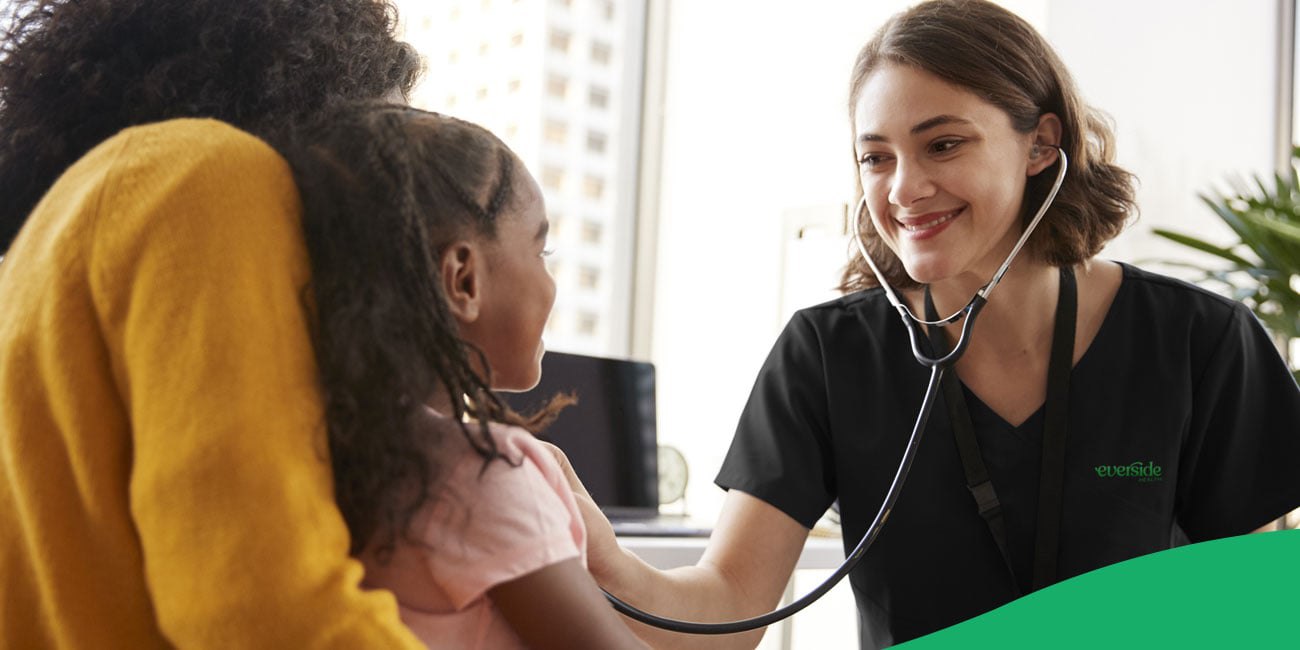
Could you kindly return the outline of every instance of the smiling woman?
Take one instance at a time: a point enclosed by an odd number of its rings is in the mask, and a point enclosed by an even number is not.
[[[811,526],[837,500],[847,552],[881,514],[888,523],[851,577],[863,648],[888,646],[980,614],[1031,591],[1109,564],[1179,544],[1249,532],[1300,503],[1300,393],[1262,328],[1243,307],[1181,282],[1095,256],[1134,213],[1133,176],[1116,164],[1110,128],[1083,101],[1067,71],[1041,34],[1004,8],[978,0],[938,0],[921,3],[889,20],[861,51],[852,71],[848,104],[860,187],[868,215],[861,232],[912,313],[950,313],[966,303],[993,275],[1061,176],[1059,194],[973,325],[968,350],[942,383],[944,396],[921,441],[917,461],[895,508],[880,510],[927,386],[927,372],[915,361],[907,333],[864,261],[854,259],[844,277],[847,296],[795,312],[759,372],[716,483],[730,490],[704,558],[696,567],[667,572],[650,570],[618,553],[598,522],[590,524],[593,573],[612,593],[653,614],[699,621],[733,620],[761,614],[775,602]],[[1162,468],[1160,481],[1097,476],[1095,468],[1135,462]],[[937,356],[953,345],[954,328],[932,327],[921,344]],[[645,633],[657,645],[688,648],[693,640]],[[754,641],[710,637],[698,647]]]
[[[864,144],[886,144],[882,135],[872,131],[887,126],[861,122],[874,115],[897,122],[899,115],[916,117],[916,124],[892,124],[894,145],[926,152],[925,161],[959,157],[973,169],[997,159],[1021,161],[1022,173],[1002,168],[1003,187],[990,214],[1007,213],[1024,226],[1052,182],[1037,175],[1054,161],[1053,146],[1061,146],[1071,162],[1066,182],[1041,230],[1030,237],[1027,252],[1057,265],[1077,263],[1097,254],[1105,243],[1117,235],[1135,213],[1132,175],[1114,164],[1113,134],[1098,111],[1084,104],[1067,69],[1028,24],[1020,22],[1000,27],[1015,31],[1002,38],[991,24],[972,27],[975,31],[962,36],[940,35],[942,25],[897,31],[861,50],[851,75],[850,90],[862,188],[881,187],[874,165],[876,157]],[[919,281],[900,268],[897,253],[877,240],[874,227],[862,233],[890,283],[905,288],[917,286]],[[849,291],[875,286],[875,278],[861,260],[853,260],[846,269],[841,288]],[[902,184],[889,181],[888,189],[904,206],[912,204],[907,177]],[[910,110],[893,113],[884,110],[887,101],[911,101]],[[977,163],[961,149],[972,147],[985,159]],[[980,65],[981,56],[998,62],[994,65]],[[869,202],[875,215],[883,206]],[[960,57],[943,48],[955,47]],[[1016,153],[996,148],[1017,147]]]
[[[1028,133],[1018,133],[1005,111],[927,72],[908,65],[886,64],[868,78],[860,91],[855,113],[861,183],[875,231],[903,262],[909,277],[923,284],[964,269],[981,282],[991,277],[1013,246],[1024,226],[1018,219],[1026,182],[1057,161],[1054,149],[1060,141],[1061,122],[1054,114],[1044,114]],[[905,101],[917,102],[940,114],[910,125],[901,121],[914,113],[889,109]],[[933,240],[946,232],[946,239],[963,242],[959,248],[945,247]]]

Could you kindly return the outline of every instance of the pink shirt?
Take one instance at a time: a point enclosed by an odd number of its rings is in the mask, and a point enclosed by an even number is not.
[[[504,649],[525,647],[486,594],[489,589],[564,560],[578,557],[585,567],[585,529],[572,492],[556,460],[530,433],[518,428],[492,424],[491,431],[501,453],[511,464],[495,458],[480,477],[484,459],[463,443],[459,459],[448,466],[447,480],[436,499],[415,518],[415,529],[428,548],[399,543],[389,562],[382,566],[371,556],[362,558],[366,565],[366,586],[390,589],[398,598],[402,620],[432,649]]]

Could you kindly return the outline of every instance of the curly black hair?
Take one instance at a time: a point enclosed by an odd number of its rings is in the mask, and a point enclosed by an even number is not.
[[[476,124],[404,106],[360,103],[340,106],[319,123],[295,134],[285,151],[303,200],[303,230],[311,267],[312,338],[323,395],[336,498],[352,537],[353,553],[371,547],[383,556],[400,536],[419,543],[408,529],[417,510],[431,499],[442,473],[442,443],[458,430],[487,463],[500,456],[487,428],[492,420],[538,432],[574,399],[558,395],[531,416],[516,414],[492,391],[491,370],[482,352],[462,339],[443,293],[438,262],[447,246],[464,238],[495,239],[498,220],[511,213],[520,200],[519,183],[527,172],[504,143]],[[430,417],[424,405],[440,392],[448,397],[453,411],[440,420]]]
[[[0,203],[0,255],[7,249],[34,205],[63,171],[94,146],[126,127],[178,117],[211,117],[256,134],[276,146],[287,126],[308,120],[338,99],[376,99],[409,91],[423,69],[415,50],[395,37],[396,8],[383,0],[16,0],[0,38]]]

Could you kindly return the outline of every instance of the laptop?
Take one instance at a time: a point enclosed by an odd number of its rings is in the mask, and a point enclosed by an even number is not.
[[[538,386],[527,392],[501,394],[505,402],[518,411],[531,412],[557,393],[574,393],[579,402],[563,410],[557,419],[539,437],[558,445],[566,454],[579,478],[619,535],[708,537],[712,528],[683,516],[659,513],[655,376],[653,363],[549,351],[542,359],[542,376]]]

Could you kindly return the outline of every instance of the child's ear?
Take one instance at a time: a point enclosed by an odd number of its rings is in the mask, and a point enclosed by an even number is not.
[[[471,323],[477,320],[479,313],[482,289],[481,284],[484,258],[481,250],[470,241],[458,241],[445,249],[439,261],[439,266],[443,292],[452,315],[462,323]]]

